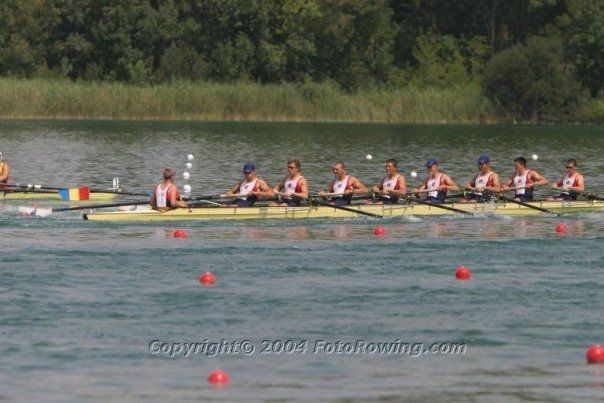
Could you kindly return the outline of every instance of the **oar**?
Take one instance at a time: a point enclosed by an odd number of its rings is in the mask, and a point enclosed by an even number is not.
[[[339,206],[314,198],[310,198],[308,199],[311,204],[315,203],[322,206],[330,207],[341,210],[358,214],[363,215],[374,218],[383,218],[383,216],[378,214],[371,213],[344,206]]]
[[[591,193],[587,194],[584,194],[586,198],[600,201],[604,201],[604,198],[597,196]]]
[[[410,200],[419,204],[420,204],[429,206],[446,210],[466,215],[474,216],[475,214],[469,211],[464,210],[451,207],[440,204],[432,203],[419,199],[414,198]]]
[[[60,208],[49,208],[27,207],[23,206],[18,208],[19,213],[29,215],[35,215],[39,216],[44,217],[48,216],[55,212],[61,212],[81,210],[92,209],[107,208],[132,205],[134,206],[141,205],[145,205],[150,204],[148,200],[144,201],[136,201],[113,203],[91,205]]]
[[[524,202],[518,201],[514,199],[505,197],[506,196],[500,195],[499,194],[499,198],[507,202],[513,203],[532,209],[546,213],[558,216],[560,216],[560,214],[550,210],[532,205]]]

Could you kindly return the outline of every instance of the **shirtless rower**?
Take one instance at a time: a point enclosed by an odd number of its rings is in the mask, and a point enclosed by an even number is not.
[[[0,153],[0,190],[6,190],[7,188],[2,186],[2,184],[8,184],[9,180],[10,169],[9,165],[5,162],[3,161],[3,157],[1,151]]]
[[[167,211],[171,210],[177,207],[187,207],[187,203],[181,200],[180,199],[178,188],[174,183],[175,171],[170,168],[165,168],[163,172],[163,182],[159,184],[155,187],[150,199],[150,203],[153,208],[158,210]]]
[[[528,202],[533,201],[533,191],[535,186],[544,186],[549,182],[536,171],[527,169],[527,160],[523,157],[519,157],[514,160],[514,167],[515,173],[511,175],[507,181],[503,183],[502,188],[503,191],[509,190],[512,184],[515,192],[515,196],[514,200],[522,202]]]
[[[273,202],[269,203],[269,206],[299,206],[303,200],[308,198],[308,185],[306,179],[301,175],[300,170],[301,165],[299,159],[289,159],[287,163],[288,176],[284,178],[282,182],[273,188],[273,193],[282,195],[282,202]]]
[[[350,175],[348,175],[343,161],[336,161],[333,166],[333,171],[335,178],[331,183],[328,191],[322,191],[318,193],[318,196],[326,199],[329,198],[331,203],[337,206],[343,206],[351,204],[353,194],[366,194],[367,190],[366,186],[356,178]]]
[[[400,198],[405,196],[406,192],[406,184],[404,176],[398,172],[398,165],[396,159],[389,159],[385,161],[385,168],[387,176],[384,178],[380,184],[372,187],[372,192],[379,195],[379,199],[374,202],[374,204],[397,204]]]
[[[273,197],[274,193],[265,181],[256,176],[256,166],[253,162],[249,162],[244,165],[242,172],[243,171],[244,178],[236,183],[226,194],[226,198],[236,197],[234,206],[243,207],[249,207],[253,206],[259,197]]]
[[[466,190],[472,191],[472,193],[465,198],[460,199],[460,203],[485,203],[490,201],[492,194],[500,191],[501,187],[499,181],[499,175],[491,170],[490,159],[487,155],[482,155],[477,162],[479,169],[479,171],[470,182],[465,185]]]
[[[584,179],[583,175],[577,171],[577,163],[576,159],[567,159],[566,166],[567,172],[556,182],[550,187],[553,189],[561,189],[561,193],[555,197],[549,197],[548,200],[555,200],[568,201],[577,200],[577,196],[585,190]]]
[[[419,188],[413,189],[413,193],[427,193],[426,201],[433,204],[440,204],[445,201],[448,191],[458,191],[459,187],[448,175],[441,172],[439,166],[439,162],[435,159],[429,159],[425,165],[428,171],[428,175],[424,180],[422,184]]]

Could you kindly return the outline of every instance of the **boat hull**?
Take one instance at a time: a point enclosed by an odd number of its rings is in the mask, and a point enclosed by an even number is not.
[[[165,212],[148,209],[136,211],[92,212],[84,215],[84,219],[92,221],[147,221],[224,220],[271,219],[351,218],[362,217],[358,214],[328,206],[313,206],[311,207],[207,207],[179,208]],[[455,212],[428,205],[408,204],[399,205],[361,205],[348,207],[375,214],[382,215],[386,218],[402,216],[439,216],[460,214]],[[526,216],[544,214],[543,212],[513,203],[505,202],[483,204],[447,204],[447,206],[477,214],[487,215]],[[587,212],[604,212],[604,202],[590,201],[561,202],[557,201],[547,202],[531,202],[533,206],[539,207],[563,214]]]

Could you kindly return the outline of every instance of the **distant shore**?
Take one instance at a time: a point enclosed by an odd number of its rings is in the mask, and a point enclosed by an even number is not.
[[[410,87],[393,90],[382,89],[362,90],[354,94],[349,94],[328,83],[264,85],[249,83],[237,83],[225,84],[201,82],[180,82],[143,86],[118,83],[98,82],[74,82],[66,80],[26,79],[0,78],[0,119],[69,119],[92,120],[158,120],[247,121],[352,122],[447,124],[501,123],[490,103],[474,85],[450,89],[421,89]]]

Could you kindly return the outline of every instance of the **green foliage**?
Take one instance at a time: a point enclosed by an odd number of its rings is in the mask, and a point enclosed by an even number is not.
[[[434,34],[427,34],[418,36],[416,49],[414,51],[414,56],[417,61],[417,65],[414,83],[421,87],[448,87],[465,84],[469,81],[469,77],[464,66],[463,59],[457,41],[452,36],[442,36]]]
[[[563,16],[560,21],[566,32],[566,50],[570,60],[576,68],[577,77],[594,97],[604,88],[604,2],[600,0],[577,0],[572,2],[568,15]]]
[[[200,80],[224,83],[245,81],[265,84],[325,82],[335,83],[348,94],[370,89],[404,88],[409,85],[419,88],[450,88],[479,83],[491,57],[538,36],[560,40],[564,47],[564,62],[582,85],[595,97],[600,93],[604,83],[604,2],[600,0],[334,0],[13,0],[5,0],[0,3],[0,76],[22,77],[67,78],[75,80],[111,81],[141,84],[153,84],[176,80]]]
[[[499,53],[492,58],[486,68],[483,80],[483,89],[487,97],[504,109],[510,118],[523,121],[528,120],[538,123],[545,120],[550,121],[562,121],[571,119],[580,106],[580,90],[569,70],[562,64],[562,47],[559,42],[539,37],[529,39],[527,45],[519,45]]]

